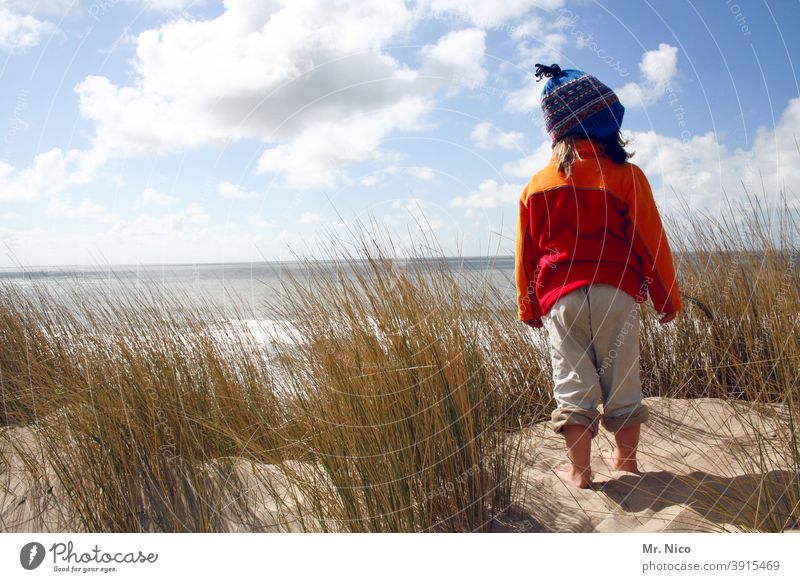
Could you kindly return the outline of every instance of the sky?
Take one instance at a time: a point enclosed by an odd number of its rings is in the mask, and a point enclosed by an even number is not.
[[[608,0],[415,0],[0,0],[0,267],[78,265],[258,262],[327,255],[334,240],[345,240],[367,223],[395,242],[398,255],[408,253],[431,235],[447,254],[494,256],[513,254],[517,201],[525,184],[549,159],[551,146],[540,111],[541,83],[533,77],[534,63],[556,64],[592,73],[616,92],[626,109],[622,127],[637,163],[649,178],[668,230],[693,212],[718,214],[729,202],[738,213],[747,213],[748,193],[771,205],[783,197],[800,209],[800,90],[794,62],[800,55],[799,0],[760,1]]]

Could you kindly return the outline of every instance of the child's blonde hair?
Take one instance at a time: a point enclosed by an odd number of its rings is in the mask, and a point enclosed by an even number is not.
[[[588,138],[601,146],[603,153],[609,157],[616,163],[624,163],[633,156],[634,152],[627,152],[624,148],[630,142],[618,131],[605,139],[601,139],[583,134],[571,134],[559,138],[553,146],[553,150],[557,163],[558,171],[570,178],[572,165],[577,160],[582,160],[576,148],[576,140]]]

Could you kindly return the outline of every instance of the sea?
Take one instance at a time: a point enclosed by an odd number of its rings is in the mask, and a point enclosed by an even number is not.
[[[255,262],[247,263],[170,264],[34,267],[0,269],[0,290],[9,285],[34,297],[40,292],[70,306],[79,301],[123,301],[132,296],[172,299],[215,323],[225,322],[233,329],[245,327],[258,342],[266,344],[277,341],[290,341],[287,323],[281,314],[281,298],[291,291],[289,281],[293,279],[309,284],[314,275],[306,262]],[[474,287],[484,281],[490,284],[501,305],[507,303],[510,309],[516,309],[513,256],[501,257],[455,257],[439,259],[439,264],[459,275],[465,286]],[[366,265],[357,261],[345,265],[322,261],[315,264],[315,268],[351,271]],[[401,270],[422,259],[397,259],[392,262]]]

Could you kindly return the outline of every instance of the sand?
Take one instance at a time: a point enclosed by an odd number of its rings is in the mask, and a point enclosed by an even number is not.
[[[787,435],[787,427],[779,407],[761,407],[760,411],[747,404],[707,398],[690,400],[646,398],[652,417],[642,428],[638,457],[639,474],[616,471],[602,458],[612,451],[613,435],[602,429],[593,442],[592,461],[593,480],[590,489],[582,490],[567,486],[553,473],[553,468],[567,461],[563,439],[543,423],[521,433],[521,478],[517,504],[509,510],[509,519],[497,529],[511,531],[598,532],[701,532],[748,531],[755,525],[765,529],[778,522],[795,528],[799,525],[788,521],[788,497],[785,490],[793,475],[779,451],[779,444]],[[759,445],[770,460],[766,467],[759,467]]]
[[[648,398],[652,419],[643,427],[638,456],[640,474],[615,471],[602,458],[611,451],[614,436],[602,430],[593,443],[591,488],[580,490],[567,486],[554,475],[553,468],[567,460],[563,442],[544,422],[516,433],[512,437],[519,446],[518,469],[513,506],[499,509],[497,518],[491,525],[491,532],[703,532],[797,529],[800,525],[789,520],[790,501],[784,490],[794,476],[778,445],[787,438],[788,428],[780,406],[754,406],[715,399],[691,400]],[[83,531],[66,493],[48,467],[39,479],[33,479],[15,448],[35,453],[37,437],[28,427],[5,428],[7,438],[0,441],[0,531],[39,531],[50,532]],[[240,460],[222,467],[210,462],[205,466],[211,479],[235,479],[241,497],[219,507],[219,526],[226,531],[303,531],[301,520],[310,505],[300,492],[290,487],[281,471],[275,467]],[[185,505],[188,523],[195,505],[190,498]],[[297,461],[289,467],[297,472],[309,469]],[[759,467],[759,458],[768,461]]]

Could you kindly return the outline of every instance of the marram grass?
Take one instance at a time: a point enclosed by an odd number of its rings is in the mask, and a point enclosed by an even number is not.
[[[247,332],[226,333],[187,299],[137,291],[86,294],[78,285],[57,296],[36,285],[25,291],[7,282],[0,284],[0,472],[6,485],[22,477],[31,497],[41,498],[54,488],[64,493],[70,507],[62,526],[92,531],[213,531],[273,529],[299,531],[487,531],[518,496],[520,467],[510,434],[547,419],[552,408],[549,355],[542,336],[517,323],[515,307],[503,302],[508,295],[486,280],[459,272],[424,235],[415,251],[418,260],[399,263],[391,240],[365,230],[356,233],[356,243],[330,240],[336,262],[302,259],[307,277],[285,277],[271,308],[301,341],[264,351]],[[796,434],[800,417],[800,287],[797,220],[786,205],[775,212],[752,211],[744,221],[693,215],[672,238],[686,309],[672,325],[658,326],[649,307],[643,309],[641,366],[646,395],[685,398],[713,397],[744,403],[778,419],[779,430],[767,431],[752,423],[752,436],[760,452],[756,457],[735,458],[742,472],[770,479],[770,487],[726,492],[743,503],[721,517],[753,531],[784,531],[800,524],[800,448]],[[716,495],[698,482],[698,507]],[[12,456],[24,475],[9,477]],[[0,517],[0,529],[20,528]],[[264,492],[257,504],[250,491]],[[46,527],[33,520],[28,529]]]

